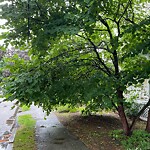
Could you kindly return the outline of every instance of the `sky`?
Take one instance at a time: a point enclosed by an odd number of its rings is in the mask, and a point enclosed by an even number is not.
[[[0,26],[4,24],[5,22],[6,24],[6,20],[4,19],[0,19]],[[7,31],[5,30],[0,28],[0,34],[3,32]],[[2,45],[4,40],[0,40],[0,45]]]
[[[6,23],[7,20],[3,19],[0,19],[0,26]],[[4,1],[6,2],[0,2],[0,6],[1,5],[8,3],[8,1]],[[0,34],[3,32],[7,31],[5,30],[0,28]],[[0,45],[2,45],[4,40],[0,40]],[[0,9],[1,12],[3,10],[1,9]]]

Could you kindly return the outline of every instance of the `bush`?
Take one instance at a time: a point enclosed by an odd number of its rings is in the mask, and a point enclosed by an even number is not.
[[[64,106],[61,105],[56,107],[56,111],[60,113],[65,113],[69,112],[74,113],[78,111],[79,110],[75,107],[72,107],[68,105],[64,105]]]
[[[139,111],[139,107],[140,107],[137,103],[133,102],[131,103],[133,104],[128,104],[128,106],[127,106],[125,111],[127,116],[130,118],[131,118],[135,117],[138,113]]]
[[[116,140],[127,150],[148,150],[150,147],[150,134],[145,131],[141,130],[137,130],[133,131],[133,132],[132,136],[128,137],[123,134],[123,131],[119,130],[115,130],[111,133],[111,137],[112,136],[114,140]]]
[[[30,106],[24,105],[20,107],[22,108],[21,109],[23,112],[26,111],[30,110]]]

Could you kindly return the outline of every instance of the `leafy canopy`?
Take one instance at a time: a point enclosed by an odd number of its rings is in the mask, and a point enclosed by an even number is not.
[[[100,108],[109,108],[116,107],[121,103],[125,103],[125,100],[120,100],[118,93],[119,91],[126,92],[127,87],[144,81],[144,79],[149,78],[150,70],[149,68],[150,64],[149,56],[150,42],[150,18],[149,14],[148,1],[144,0],[68,0],[64,1],[60,0],[14,0],[9,3],[2,6],[1,17],[7,19],[7,23],[2,27],[8,29],[8,32],[2,35],[2,38],[5,38],[5,45],[11,44],[22,49],[28,49],[31,60],[26,60],[20,59],[16,56],[9,58],[5,58],[6,68],[10,69],[11,75],[3,80],[4,94],[8,100],[18,99],[22,103],[30,104],[33,102],[38,105],[43,106],[44,109],[48,111],[55,105],[60,103],[64,104],[68,103],[74,105],[78,103],[87,105],[87,109],[95,111]]]

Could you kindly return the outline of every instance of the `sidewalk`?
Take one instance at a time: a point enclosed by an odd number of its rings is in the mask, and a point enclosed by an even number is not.
[[[40,150],[88,150],[84,144],[77,138],[70,133],[69,132],[59,121],[54,113],[52,113],[48,116],[45,118],[47,118],[46,120],[44,119],[45,115],[42,110],[41,108],[38,108],[32,105],[30,111],[20,113],[19,115],[28,114],[32,114],[33,118],[36,119],[37,123],[36,124],[36,135],[37,149]]]

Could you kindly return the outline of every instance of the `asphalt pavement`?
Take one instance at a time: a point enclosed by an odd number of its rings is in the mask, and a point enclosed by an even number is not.
[[[2,150],[6,149],[8,144],[9,144],[9,138],[10,138],[12,134],[12,130],[15,123],[15,119],[17,111],[17,105],[13,110],[12,107],[13,107],[15,102],[3,102],[4,99],[2,98],[0,98],[0,150]]]

